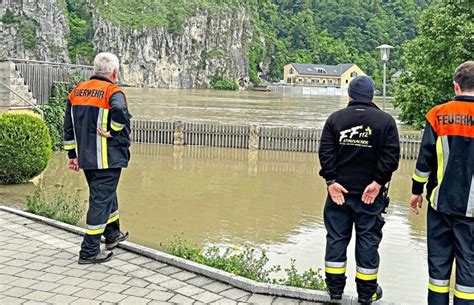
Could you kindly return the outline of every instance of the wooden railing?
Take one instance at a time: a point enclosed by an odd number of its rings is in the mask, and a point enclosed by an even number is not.
[[[88,79],[93,73],[93,66],[78,65],[40,61],[22,59],[10,58],[8,60],[14,63],[16,67],[16,69],[29,87],[34,97],[39,105],[45,104],[50,100],[52,88],[55,82],[71,82],[71,76],[75,73],[79,73],[83,79]]]
[[[230,148],[240,148],[264,150],[272,150],[317,153],[320,144],[321,129],[308,129],[281,127],[231,125],[210,123],[174,122],[169,122],[142,120],[132,120],[132,140],[136,143],[161,144],[208,146]],[[405,159],[416,159],[418,155],[421,138],[418,136],[400,136],[401,157]]]

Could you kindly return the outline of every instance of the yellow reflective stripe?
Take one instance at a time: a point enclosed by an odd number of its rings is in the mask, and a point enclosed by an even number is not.
[[[428,286],[428,289],[434,292],[441,293],[449,293],[449,286],[440,286],[434,285],[430,283]]]
[[[346,272],[346,268],[345,267],[341,268],[329,267],[325,267],[325,272],[331,274],[344,274]]]
[[[359,272],[356,273],[356,278],[363,280],[370,281],[368,280],[373,280],[377,279],[377,274],[363,274]]]
[[[415,173],[412,175],[412,179],[418,182],[422,183],[426,183],[428,181],[428,177],[423,177],[419,176]]]
[[[469,293],[463,292],[456,290],[455,289],[454,294],[455,296],[460,299],[469,300],[474,300],[474,293]]]
[[[436,194],[439,190],[441,183],[443,179],[444,165],[444,159],[442,141],[441,137],[438,137],[436,144],[437,160],[437,186],[434,188],[430,197],[430,201],[431,205],[434,209],[436,209],[437,203],[435,203],[435,198]]]
[[[107,142],[107,138],[105,137],[101,137],[102,145],[102,155],[103,169],[107,169],[108,167],[108,155]],[[102,126],[102,130],[107,130],[107,123],[109,111],[108,109],[104,109],[103,111]]]
[[[66,150],[72,150],[76,148],[76,144],[72,144],[70,145],[65,145],[64,148]]]
[[[121,131],[124,127],[125,125],[117,123],[113,121],[111,121],[111,128],[115,131]]]
[[[85,233],[89,235],[98,235],[103,233],[104,231],[104,229],[86,229]]]
[[[108,219],[107,224],[109,224],[113,222],[114,222],[119,219],[119,214],[116,215]]]

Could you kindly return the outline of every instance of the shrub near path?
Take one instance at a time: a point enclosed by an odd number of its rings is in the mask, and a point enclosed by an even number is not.
[[[51,156],[51,141],[47,127],[41,119],[36,117],[24,114],[2,114],[0,117],[0,184],[15,184],[25,182],[42,173],[47,166]]]

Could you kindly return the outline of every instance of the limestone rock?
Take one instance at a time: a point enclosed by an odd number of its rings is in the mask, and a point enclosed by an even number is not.
[[[59,0],[4,0],[0,2],[0,17],[4,16],[7,11],[11,12],[17,21],[12,23],[7,24],[0,21],[0,39],[2,43],[0,46],[0,54],[4,57],[10,57],[51,61],[69,62],[68,51],[68,38],[69,28],[67,19],[63,7],[59,4]]]

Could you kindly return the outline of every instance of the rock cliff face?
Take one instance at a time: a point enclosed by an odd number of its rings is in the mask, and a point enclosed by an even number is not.
[[[69,62],[68,51],[68,43],[67,39],[69,31],[67,20],[63,7],[58,0],[4,0],[0,2],[0,21],[0,39],[2,42],[0,46],[0,58],[9,57],[65,62]]]
[[[185,21],[182,34],[173,34],[163,28],[152,28],[132,29],[118,26],[101,17],[99,10],[94,7],[94,2],[90,0],[89,4],[93,15],[94,36],[93,43],[95,52],[108,51],[117,54],[121,62],[121,77],[125,83],[135,86],[170,88],[208,88],[213,76],[220,75],[232,78],[244,85],[248,82],[248,47],[252,38],[251,15],[244,8],[218,14],[200,11]],[[68,47],[69,24],[64,0],[0,0],[0,58],[10,57],[60,62],[70,62]]]
[[[202,10],[186,21],[184,25],[184,31],[182,35],[175,35],[162,28],[132,30],[115,26],[109,21],[103,19],[96,13],[94,26],[95,30],[94,46],[96,51],[109,51],[118,55],[122,63],[121,70],[123,81],[131,85],[167,88],[208,88],[213,76],[218,74],[232,78],[245,84],[248,74],[248,47],[252,36],[250,16],[245,10],[241,9],[222,15],[214,16]]]

